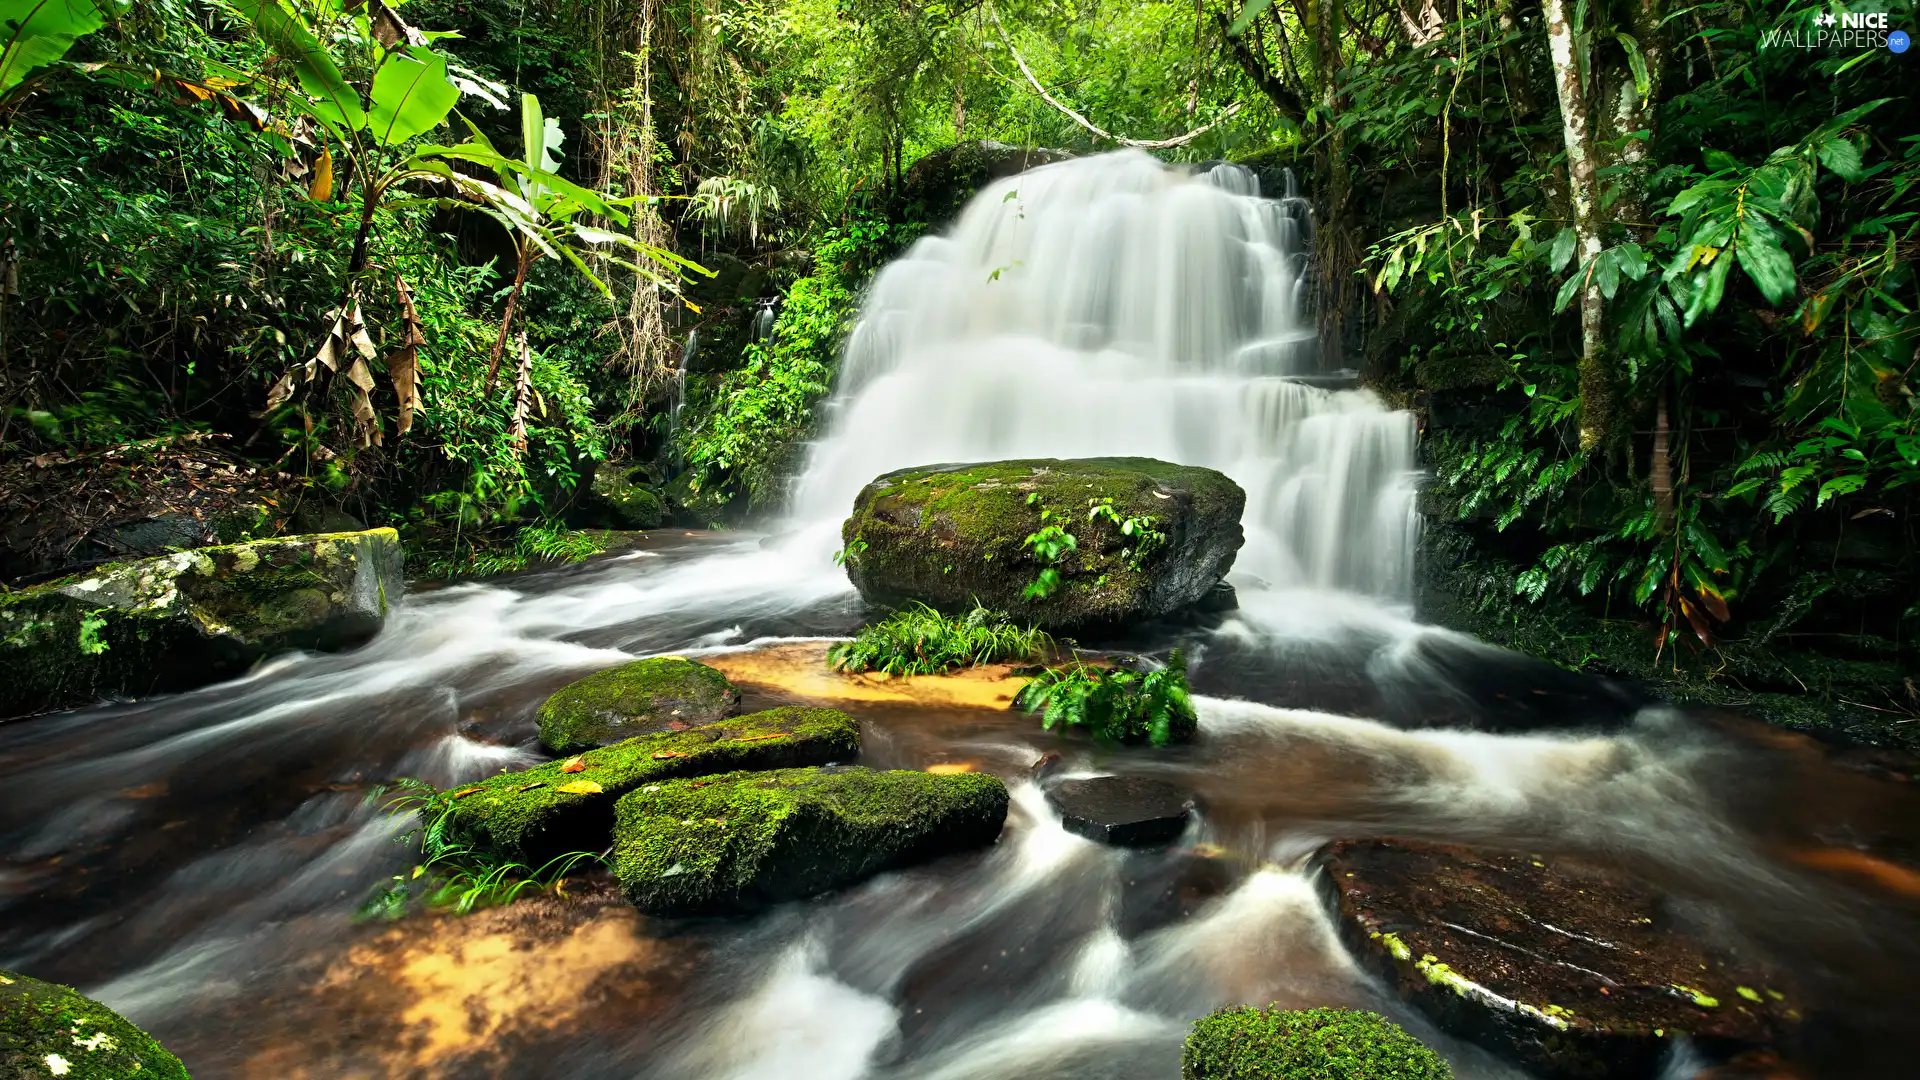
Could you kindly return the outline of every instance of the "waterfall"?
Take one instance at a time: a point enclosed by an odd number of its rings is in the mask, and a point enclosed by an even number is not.
[[[1305,281],[1312,219],[1299,197],[1263,198],[1252,173],[1231,164],[1196,172],[1125,151],[1061,162],[995,182],[976,195],[948,234],[923,238],[876,277],[846,349],[823,429],[794,492],[796,522],[817,545],[830,542],[859,489],[876,474],[912,465],[1022,457],[1146,456],[1219,469],[1247,490],[1246,543],[1236,565],[1235,579],[1254,587],[1341,589],[1399,601],[1409,596],[1416,517],[1413,510],[1415,429],[1411,414],[1389,409],[1369,390],[1340,388],[1320,359]]]

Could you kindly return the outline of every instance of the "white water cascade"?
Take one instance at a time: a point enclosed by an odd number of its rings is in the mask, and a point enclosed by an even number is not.
[[[1415,432],[1411,414],[1388,409],[1371,391],[1324,389],[1311,313],[1303,310],[1309,213],[1301,198],[1262,199],[1252,173],[1228,164],[1197,172],[1168,166],[1136,150],[1058,163],[993,183],[975,196],[948,235],[925,237],[877,276],[846,350],[824,437],[813,447],[793,504],[808,547],[832,545],[859,489],[879,473],[916,465],[1026,457],[1144,456],[1219,469],[1247,490],[1246,541],[1235,578],[1254,587],[1340,589],[1397,601],[1408,596],[1417,519],[1412,508]]]

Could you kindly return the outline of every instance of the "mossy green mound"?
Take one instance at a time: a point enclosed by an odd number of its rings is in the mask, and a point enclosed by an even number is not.
[[[0,685],[0,718],[80,705],[112,696],[136,696],[182,690],[237,675],[262,656],[292,648],[338,649],[363,642],[379,630],[390,605],[402,593],[404,556],[395,529],[288,537],[204,548],[99,567],[68,578],[0,596],[0,665],[9,675]]]
[[[847,714],[833,710],[787,707],[747,715],[684,731],[642,736],[579,755],[577,771],[567,772],[571,760],[551,762],[518,772],[504,773],[446,794],[447,828],[460,840],[537,866],[558,854],[605,849],[611,838],[615,802],[628,791],[649,782],[751,769],[775,769],[849,761],[859,754],[859,724]]]
[[[661,495],[647,485],[649,479],[645,468],[609,462],[600,465],[595,471],[591,484],[591,493],[605,506],[605,513],[616,527],[627,529],[651,529],[659,527],[666,518],[666,505]]]
[[[914,600],[957,615],[981,604],[1050,630],[1125,624],[1174,612],[1206,600],[1231,567],[1244,538],[1240,522],[1246,496],[1234,482],[1218,472],[1142,458],[1042,459],[921,467],[888,473],[863,488],[842,531],[849,577],[867,600],[895,607]],[[1048,544],[1026,544],[1026,539],[1054,527]]]
[[[539,710],[538,721],[541,743],[557,753],[610,745],[643,734],[683,730],[739,715],[741,694],[718,669],[677,657],[656,657],[631,662],[571,683],[551,695]]]
[[[0,970],[0,1076],[20,1080],[62,1077],[66,1080],[187,1080],[189,1074],[181,1062],[144,1032],[112,1010],[64,986]]]
[[[1371,1012],[1328,1008],[1301,1010],[1243,1007],[1218,1010],[1196,1022],[1184,1046],[1181,1080],[1453,1080],[1452,1068],[1440,1057],[1390,1021]]]
[[[846,886],[884,870],[993,843],[1001,831],[1008,808],[1008,793],[1000,779],[988,774],[945,775],[848,767],[734,774],[644,786],[621,799],[615,811],[613,863],[616,876],[628,900],[649,914],[684,915],[749,910]]]

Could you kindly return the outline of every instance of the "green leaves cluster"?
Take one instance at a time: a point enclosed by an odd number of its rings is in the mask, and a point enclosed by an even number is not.
[[[1054,649],[1054,640],[1039,628],[1015,626],[1005,615],[977,606],[964,617],[948,617],[926,605],[917,602],[878,623],[863,627],[854,640],[835,644],[828,650],[827,661],[835,670],[852,673],[878,671],[891,675],[943,674],[959,668],[995,663],[1039,661]]]
[[[1169,657],[1165,667],[1143,671],[1125,667],[1101,667],[1080,662],[1046,670],[1022,688],[1011,703],[1013,708],[1042,715],[1043,728],[1082,727],[1100,741],[1124,743],[1146,742],[1156,746],[1190,739],[1199,726],[1188,688],[1185,655],[1176,648]]]

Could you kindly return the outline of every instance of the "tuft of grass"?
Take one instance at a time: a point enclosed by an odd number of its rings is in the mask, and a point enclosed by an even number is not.
[[[605,551],[605,544],[589,532],[569,529],[557,523],[538,523],[520,528],[509,543],[456,543],[452,549],[436,548],[430,543],[412,557],[416,573],[431,580],[489,577],[524,571],[537,566],[578,562]]]
[[[878,671],[894,675],[941,674],[959,668],[999,662],[1038,661],[1053,651],[1053,637],[1035,627],[1020,628],[1003,615],[978,605],[965,617],[951,618],[922,603],[916,603],[881,622],[863,628],[854,640],[834,645],[828,652],[828,663],[836,670],[852,673]]]
[[[419,860],[408,874],[396,875],[377,888],[356,912],[357,919],[398,919],[417,907],[449,910],[463,915],[479,908],[509,904],[528,891],[559,890],[565,878],[584,862],[604,865],[608,853],[576,852],[561,854],[536,867],[454,840],[447,827],[453,808],[453,798],[421,780],[406,778],[373,790],[368,801],[382,803],[382,810],[390,815],[419,814],[415,827],[395,838],[398,843],[419,845]]]
[[[1046,670],[1021,689],[1011,707],[1042,715],[1044,729],[1051,730],[1058,726],[1087,728],[1096,739],[1113,742],[1147,742],[1157,747],[1191,738],[1199,726],[1187,683],[1185,656],[1176,648],[1163,669],[1144,671],[1119,668],[1101,668],[1080,662]]]

